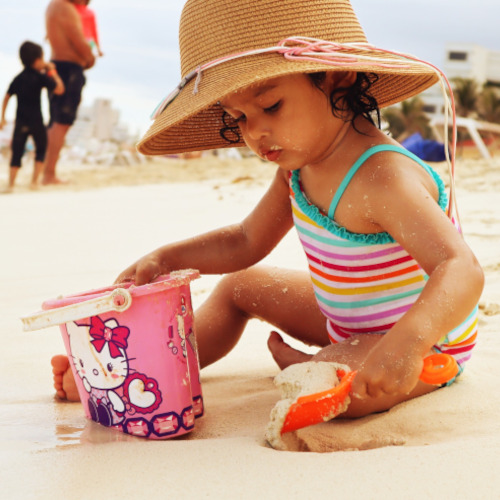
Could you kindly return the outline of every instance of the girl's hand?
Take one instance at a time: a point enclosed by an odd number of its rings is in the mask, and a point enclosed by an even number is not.
[[[154,251],[140,259],[135,263],[126,269],[119,275],[115,281],[115,283],[132,282],[137,286],[152,282],[156,278],[162,274],[169,272],[170,270],[164,269],[161,264],[161,259],[158,251]]]
[[[423,368],[423,358],[418,354],[412,355],[407,352],[382,351],[377,345],[370,353],[363,364],[353,382],[352,391],[353,396],[359,399],[365,399],[371,397],[375,398],[387,395],[398,395],[407,394],[411,392],[417,384]]]

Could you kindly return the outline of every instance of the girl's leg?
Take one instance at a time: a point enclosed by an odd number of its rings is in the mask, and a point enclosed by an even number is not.
[[[202,368],[218,360],[230,352],[237,343],[243,332],[248,321],[253,318],[260,319],[267,322],[291,336],[309,345],[324,346],[329,343],[325,319],[318,308],[309,276],[306,272],[287,270],[262,266],[257,266],[225,276],[219,283],[209,297],[195,313],[195,328],[199,351],[200,363]],[[308,360],[310,356],[296,351],[285,344],[272,342],[270,338],[270,348],[279,365],[284,357],[289,364]]]
[[[318,308],[308,273],[259,266],[225,276],[206,301],[195,314],[195,324],[201,367],[206,366],[225,356],[237,343],[249,319],[255,318],[264,320],[291,336],[307,344],[324,347],[316,355],[311,356],[296,350],[287,345],[275,331],[269,339],[268,346],[281,369],[293,363],[308,361],[331,361],[346,364],[353,370],[361,368],[370,351],[380,339],[382,335],[372,334],[364,334],[338,344],[330,344],[326,328],[326,320]],[[395,396],[389,395],[361,400],[353,398],[349,407],[343,416],[349,418],[363,416],[387,410],[400,403],[433,391],[437,388],[420,382],[410,393]]]

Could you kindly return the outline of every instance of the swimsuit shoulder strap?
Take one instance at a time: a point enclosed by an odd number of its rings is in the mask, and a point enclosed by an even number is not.
[[[373,147],[364,152],[351,167],[342,181],[333,198],[328,211],[328,217],[333,220],[336,209],[341,198],[353,177],[366,160],[370,158],[373,155],[379,152],[386,151],[398,152],[412,159],[418,163],[431,175],[431,169],[418,157],[403,147],[389,144],[381,144]]]

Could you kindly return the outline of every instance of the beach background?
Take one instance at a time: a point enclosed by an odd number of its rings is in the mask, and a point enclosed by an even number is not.
[[[144,0],[140,2],[129,0],[93,0],[89,6],[96,12],[101,46],[105,55],[86,73],[87,81],[83,95],[82,106],[91,106],[96,98],[111,99],[114,108],[120,110],[121,119],[129,128],[130,133],[142,135],[150,125],[149,115],[169,92],[176,87],[181,79],[178,43],[178,30],[181,11],[186,0]],[[474,43],[492,50],[500,50],[500,41],[497,34],[500,5],[496,0],[476,0],[472,2],[449,0],[418,0],[409,4],[400,0],[352,0],[352,4],[370,42],[378,46],[413,54],[442,68],[446,57],[446,43],[451,42]],[[19,46],[27,39],[42,44],[47,56],[51,50],[45,39],[44,13],[49,0],[24,0],[20,2],[0,2],[0,91],[3,95],[13,77],[22,70],[18,55]],[[7,119],[14,120],[15,106],[11,103],[7,111]],[[47,105],[43,102],[45,119],[49,116]]]
[[[194,431],[181,438],[157,442],[131,437],[85,420],[81,404],[60,402],[53,397],[50,357],[65,350],[57,326],[34,332],[23,332],[20,317],[39,310],[44,300],[111,284],[120,271],[142,255],[163,244],[239,220],[249,212],[265,190],[274,172],[274,167],[254,157],[244,159],[222,158],[207,154],[198,159],[162,158],[131,166],[98,166],[61,163],[60,174],[72,181],[66,185],[28,191],[31,164],[22,168],[16,193],[0,196],[0,257],[0,341],[0,479],[2,499],[170,498],[236,498],[449,499],[500,499],[500,393],[498,389],[500,349],[500,211],[498,201],[500,186],[500,163],[498,155],[490,162],[473,158],[457,160],[457,188],[461,219],[466,239],[478,257],[486,273],[486,285],[480,304],[480,335],[473,356],[460,380],[452,386],[396,407],[389,412],[354,421],[334,421],[297,432],[299,451],[276,451],[265,444],[264,435],[270,411],[280,396],[272,383],[278,370],[265,346],[270,326],[252,320],[240,343],[230,355],[201,373],[206,415],[196,421]],[[306,262],[293,230],[266,260],[270,265],[306,268]],[[191,283],[194,308],[203,301],[219,277],[207,276]],[[0,165],[0,184],[6,184],[8,166],[5,160]]]

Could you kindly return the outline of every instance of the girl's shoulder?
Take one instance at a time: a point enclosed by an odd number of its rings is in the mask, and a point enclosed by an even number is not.
[[[373,232],[383,227],[378,228],[378,214],[394,209],[394,204],[403,203],[407,200],[416,196],[423,197],[432,197],[442,209],[446,206],[447,196],[444,184],[436,172],[417,157],[387,137],[387,141],[376,144],[371,143],[363,151],[357,151],[355,158],[336,191],[335,196],[330,207],[330,212],[334,212],[336,221],[354,232]]]
[[[389,196],[403,198],[419,187],[431,195],[440,206],[444,206],[447,197],[444,183],[437,172],[422,160],[399,144],[394,142],[388,142],[372,147],[363,153],[359,160],[362,165],[357,176],[357,180],[363,187],[366,196],[375,199],[380,196],[385,197]]]
[[[432,168],[422,160],[399,144],[394,142],[388,142],[375,145],[367,149],[359,156],[357,160],[351,168],[351,170],[359,169],[361,174],[370,177],[371,182],[382,181],[384,182],[392,180],[405,182],[416,177],[426,180],[434,177]]]

